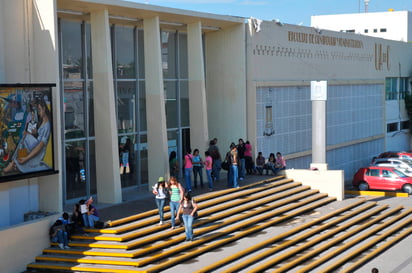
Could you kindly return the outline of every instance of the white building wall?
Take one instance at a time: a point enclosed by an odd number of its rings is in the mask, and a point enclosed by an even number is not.
[[[311,117],[310,80],[328,80],[327,121],[327,162],[330,169],[344,169],[345,179],[349,180],[358,168],[369,163],[372,156],[385,150],[388,142],[395,146],[401,143],[398,139],[386,139],[386,128],[385,115],[386,107],[384,90],[386,77],[395,77],[411,75],[412,69],[410,55],[412,48],[410,44],[345,33],[334,32],[290,25],[279,25],[273,22],[262,22],[259,32],[252,25],[250,33],[247,52],[248,64],[248,81],[254,84],[248,84],[248,96],[255,93],[256,99],[255,120],[257,121],[256,132],[257,152],[262,151],[266,157],[271,153],[280,152],[287,156],[289,168],[309,168],[311,157]],[[266,122],[266,104],[272,100],[272,114],[274,134],[269,136],[263,134]],[[400,103],[390,109],[398,119],[405,113]]]
[[[411,23],[412,12],[406,11],[391,11],[387,12],[360,13],[350,14],[343,14],[327,15],[311,16],[311,26],[316,28],[347,32],[348,31],[355,31],[353,33],[376,37],[406,42],[412,41],[412,37],[411,33],[412,29],[412,21]]]

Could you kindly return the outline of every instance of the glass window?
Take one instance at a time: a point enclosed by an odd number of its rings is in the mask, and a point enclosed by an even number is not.
[[[140,120],[139,126],[139,130],[140,132],[145,131],[147,131],[147,123],[146,102],[145,81],[140,81],[138,82],[139,86],[139,106],[138,104],[139,110],[139,122]]]
[[[369,171],[367,173],[368,176],[372,176],[379,177],[380,175],[379,170],[377,169],[369,169]]]
[[[117,84],[117,125],[119,133],[133,132],[137,132],[136,125],[136,91],[135,82],[130,82],[118,81]]]
[[[89,143],[89,152],[90,156],[89,163],[89,173],[88,178],[90,185],[90,194],[97,194],[97,185],[96,166],[96,162],[95,141],[94,140],[90,140]]]
[[[162,61],[163,75],[165,79],[175,79],[176,77],[176,32],[172,32],[162,31],[161,34],[161,41],[162,45],[161,47]]]
[[[92,82],[88,82],[88,102],[89,100],[88,107],[89,107],[88,114],[89,134],[89,136],[95,136],[94,123],[94,108],[93,89],[93,84]]]
[[[410,128],[410,121],[402,121],[401,124],[401,130],[406,130]]]
[[[140,79],[144,79],[145,77],[145,67],[144,48],[144,35],[143,30],[139,29],[138,31],[137,29],[137,37],[138,55],[138,73],[139,71],[138,78]]]
[[[72,199],[81,196],[87,196],[86,187],[86,178],[88,174],[86,173],[85,154],[85,142],[83,140],[79,141],[65,142],[65,152],[66,158],[65,162],[66,178],[66,199]]]
[[[188,79],[188,57],[187,38],[187,34],[185,33],[179,33],[179,78],[184,79]]]
[[[128,79],[136,77],[135,72],[135,55],[134,30],[132,27],[128,27],[116,26],[115,29],[115,65],[117,72],[117,78],[122,79],[128,78]]]
[[[80,138],[85,136],[85,118],[84,99],[84,95],[83,82],[70,82],[64,82],[64,106],[65,132],[65,139],[73,139]]]
[[[400,77],[399,92],[400,99],[405,99],[405,95],[408,94],[409,94],[409,78],[403,77],[401,79]]]
[[[141,184],[144,185],[148,184],[148,162],[147,143],[147,135],[140,135],[140,140],[139,151],[136,151],[141,154],[139,154],[140,174]]]
[[[62,77],[65,79],[78,79],[82,78],[82,47],[81,30],[82,26],[81,22],[77,22],[61,20],[61,28],[62,36],[61,34],[62,52],[62,63],[63,73]]]
[[[87,69],[87,77],[88,79],[92,79],[93,78],[92,59],[91,37],[91,27],[89,23],[86,23],[85,25],[86,39],[85,38],[86,43],[86,47],[87,63],[86,61]]]
[[[385,92],[386,100],[396,100],[397,98],[398,82],[398,78],[386,78],[385,83]]]
[[[391,177],[391,173],[387,170],[382,170],[383,177]]]
[[[167,128],[176,128],[178,125],[178,118],[177,114],[178,112],[176,85],[177,81],[166,81],[164,84],[165,89],[166,111],[166,120]]]
[[[381,27],[380,32],[387,32],[387,29],[386,28],[382,28]]]
[[[188,81],[180,81],[180,105],[181,121],[181,125],[182,127],[186,127],[190,126],[189,115],[189,96],[188,85]]]
[[[124,135],[120,137],[119,150],[119,159],[121,164],[120,168],[121,180],[122,187],[127,187],[137,185],[137,168],[136,161],[137,163],[136,143],[137,135],[133,134]]]
[[[391,132],[395,132],[398,131],[398,124],[396,121],[395,123],[391,123],[387,124],[387,133]]]

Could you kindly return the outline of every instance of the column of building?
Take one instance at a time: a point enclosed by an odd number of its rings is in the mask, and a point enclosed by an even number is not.
[[[95,133],[96,137],[95,142],[97,191],[99,202],[108,203],[118,203],[122,201],[121,183],[120,179],[118,150],[116,117],[115,106],[115,95],[113,83],[113,79],[110,36],[110,28],[108,10],[103,8],[102,10],[94,11],[90,14],[93,60],[93,80],[94,115]]]

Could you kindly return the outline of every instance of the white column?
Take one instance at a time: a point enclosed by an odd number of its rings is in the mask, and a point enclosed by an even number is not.
[[[312,115],[312,161],[311,168],[316,168],[320,170],[327,170],[326,157],[326,110],[327,88],[327,81],[312,81],[311,84]]]
[[[208,146],[208,128],[207,109],[204,65],[202,39],[201,22],[198,22],[187,25],[188,35],[188,52],[189,100],[190,131],[190,135],[192,150],[198,148],[202,157],[205,150]]]
[[[144,19],[144,38],[146,94],[147,124],[148,157],[149,185],[150,186],[156,183],[159,176],[168,176],[169,172],[167,134],[164,92],[162,69],[160,31],[159,20],[158,16],[153,18]]]
[[[119,164],[115,102],[113,82],[109,18],[107,9],[93,11],[91,14],[91,29],[93,60],[93,89],[95,134],[96,138],[95,143],[97,184],[98,201],[104,203],[118,203],[122,201],[122,195],[119,168]]]

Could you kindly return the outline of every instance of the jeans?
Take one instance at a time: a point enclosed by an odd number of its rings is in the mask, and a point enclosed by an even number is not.
[[[261,176],[263,173],[264,168],[261,166],[257,166],[256,169]]]
[[[245,158],[240,158],[240,170],[239,177],[243,178],[245,177],[246,167],[246,163]]]
[[[215,180],[219,180],[220,179],[220,175],[221,165],[222,161],[219,159],[215,159],[213,160],[212,169],[212,174],[215,179]]]
[[[62,230],[58,230],[57,234],[53,237],[51,239],[52,242],[62,244],[66,246],[68,245],[68,236],[67,232]]]
[[[155,198],[156,203],[159,213],[161,223],[162,221],[163,223],[164,215],[164,208],[166,201],[166,199],[162,198],[163,199],[157,198]]]
[[[194,186],[196,189],[197,185],[197,176],[199,173],[200,180],[200,184],[203,189],[203,175],[202,168],[198,166],[193,166],[194,182]]]
[[[85,227],[89,227],[93,228],[94,227],[94,223],[95,221],[99,221],[100,218],[94,215],[93,214],[89,215],[86,213],[82,215],[83,217]]]
[[[209,184],[209,189],[213,189],[213,185],[212,174],[211,176],[212,172],[212,169],[206,169],[206,173]]]
[[[185,177],[186,189],[187,191],[191,191],[192,190],[191,187],[191,178],[192,168],[185,168]]]
[[[174,227],[175,227],[175,218],[180,205],[180,203],[179,202],[171,201],[170,200],[170,205],[169,203],[171,214],[171,226]]]
[[[182,214],[184,215],[182,215],[185,228],[186,238],[188,240],[192,240],[193,238],[193,228],[192,228],[194,217],[190,215]]]
[[[228,186],[230,187],[234,187],[235,188],[239,187],[237,179],[238,179],[238,166],[232,164],[230,167],[229,182]]]

